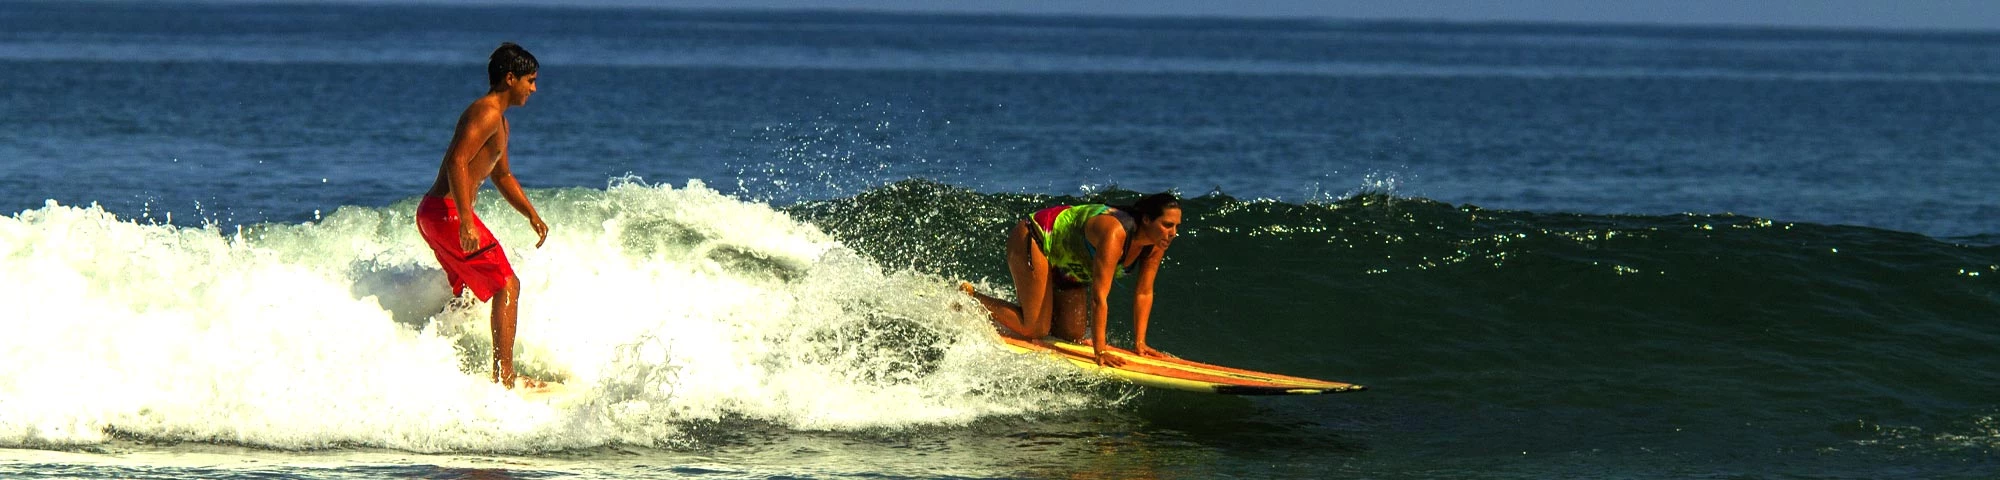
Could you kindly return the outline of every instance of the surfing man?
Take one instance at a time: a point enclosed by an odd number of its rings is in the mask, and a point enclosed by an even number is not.
[[[1048,207],[1015,224],[1007,237],[1007,260],[1019,305],[975,292],[968,283],[961,287],[987,307],[994,321],[1021,338],[1036,339],[1051,335],[1093,347],[1099,365],[1118,367],[1125,361],[1105,354],[1108,299],[1114,277],[1137,273],[1132,313],[1136,336],[1134,352],[1151,358],[1172,356],[1148,347],[1146,334],[1154,293],[1154,283],[1160,262],[1177,233],[1183,215],[1177,198],[1169,192],[1148,196],[1127,207],[1095,204]],[[1087,310],[1092,317],[1091,330],[1085,331],[1084,317]]]
[[[491,54],[488,66],[489,91],[467,107],[460,117],[432,188],[426,193],[416,212],[417,227],[440,263],[456,296],[469,288],[480,301],[491,301],[492,380],[514,389],[516,379],[512,351],[518,305],[519,282],[501,246],[472,209],[480,186],[489,177],[503,198],[526,218],[539,237],[536,247],[540,248],[547,238],[548,226],[544,223],[511,172],[508,154],[509,128],[503,113],[507,108],[523,105],[536,90],[538,63],[534,56],[516,44],[504,43]]]

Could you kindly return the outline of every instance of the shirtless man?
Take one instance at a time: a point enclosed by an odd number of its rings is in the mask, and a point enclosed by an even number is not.
[[[416,212],[418,229],[439,260],[456,295],[469,288],[480,301],[491,301],[492,381],[514,388],[516,376],[512,356],[520,284],[500,245],[473,210],[479,187],[489,177],[503,198],[526,217],[538,236],[537,249],[546,241],[548,229],[511,172],[508,155],[509,127],[503,115],[506,108],[523,105],[536,90],[538,63],[530,53],[514,43],[504,43],[491,54],[488,69],[490,91],[464,109],[431,189],[426,193]]]

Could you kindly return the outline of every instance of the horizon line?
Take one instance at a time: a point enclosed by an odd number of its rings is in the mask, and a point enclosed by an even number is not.
[[[1117,12],[1077,11],[1069,12],[950,8],[930,9],[854,6],[696,5],[658,5],[626,0],[611,0],[600,3],[583,2],[557,3],[540,0],[80,0],[19,0],[25,3],[68,5],[93,3],[143,5],[277,6],[282,7],[371,7],[402,6],[444,8],[523,8],[582,11],[594,10],[742,14],[773,13],[826,13],[887,16],[980,17],[1098,20],[1212,20],[1258,22],[1321,22],[1332,24],[1429,24],[1471,26],[1615,27],[1650,29],[1695,29],[1920,35],[2000,35],[2000,27],[1943,27],[1794,23],[1763,23],[1734,20],[1695,21],[1606,19],[1449,18],[1434,16],[1341,16],[1309,14],[1230,14],[1179,12]]]

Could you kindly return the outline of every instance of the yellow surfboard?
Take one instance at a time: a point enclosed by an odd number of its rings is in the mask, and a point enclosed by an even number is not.
[[[523,399],[533,402],[554,405],[563,405],[573,403],[580,398],[583,391],[558,382],[539,382],[539,385],[522,385],[512,390]]]
[[[1001,334],[1007,347],[1017,352],[1053,355],[1068,361],[1077,367],[1107,375],[1142,386],[1197,392],[1237,395],[1309,395],[1363,391],[1366,387],[1353,384],[1251,371],[1184,360],[1144,357],[1124,349],[1108,348],[1107,353],[1126,361],[1125,365],[1116,368],[1097,365],[1093,347],[1053,339],[1027,340]]]

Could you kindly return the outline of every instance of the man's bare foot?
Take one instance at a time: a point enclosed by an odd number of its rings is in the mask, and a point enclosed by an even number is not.
[[[537,390],[549,388],[550,382],[526,376],[515,376],[508,380],[497,380],[493,383],[499,384],[510,390],[518,388],[533,390]]]

